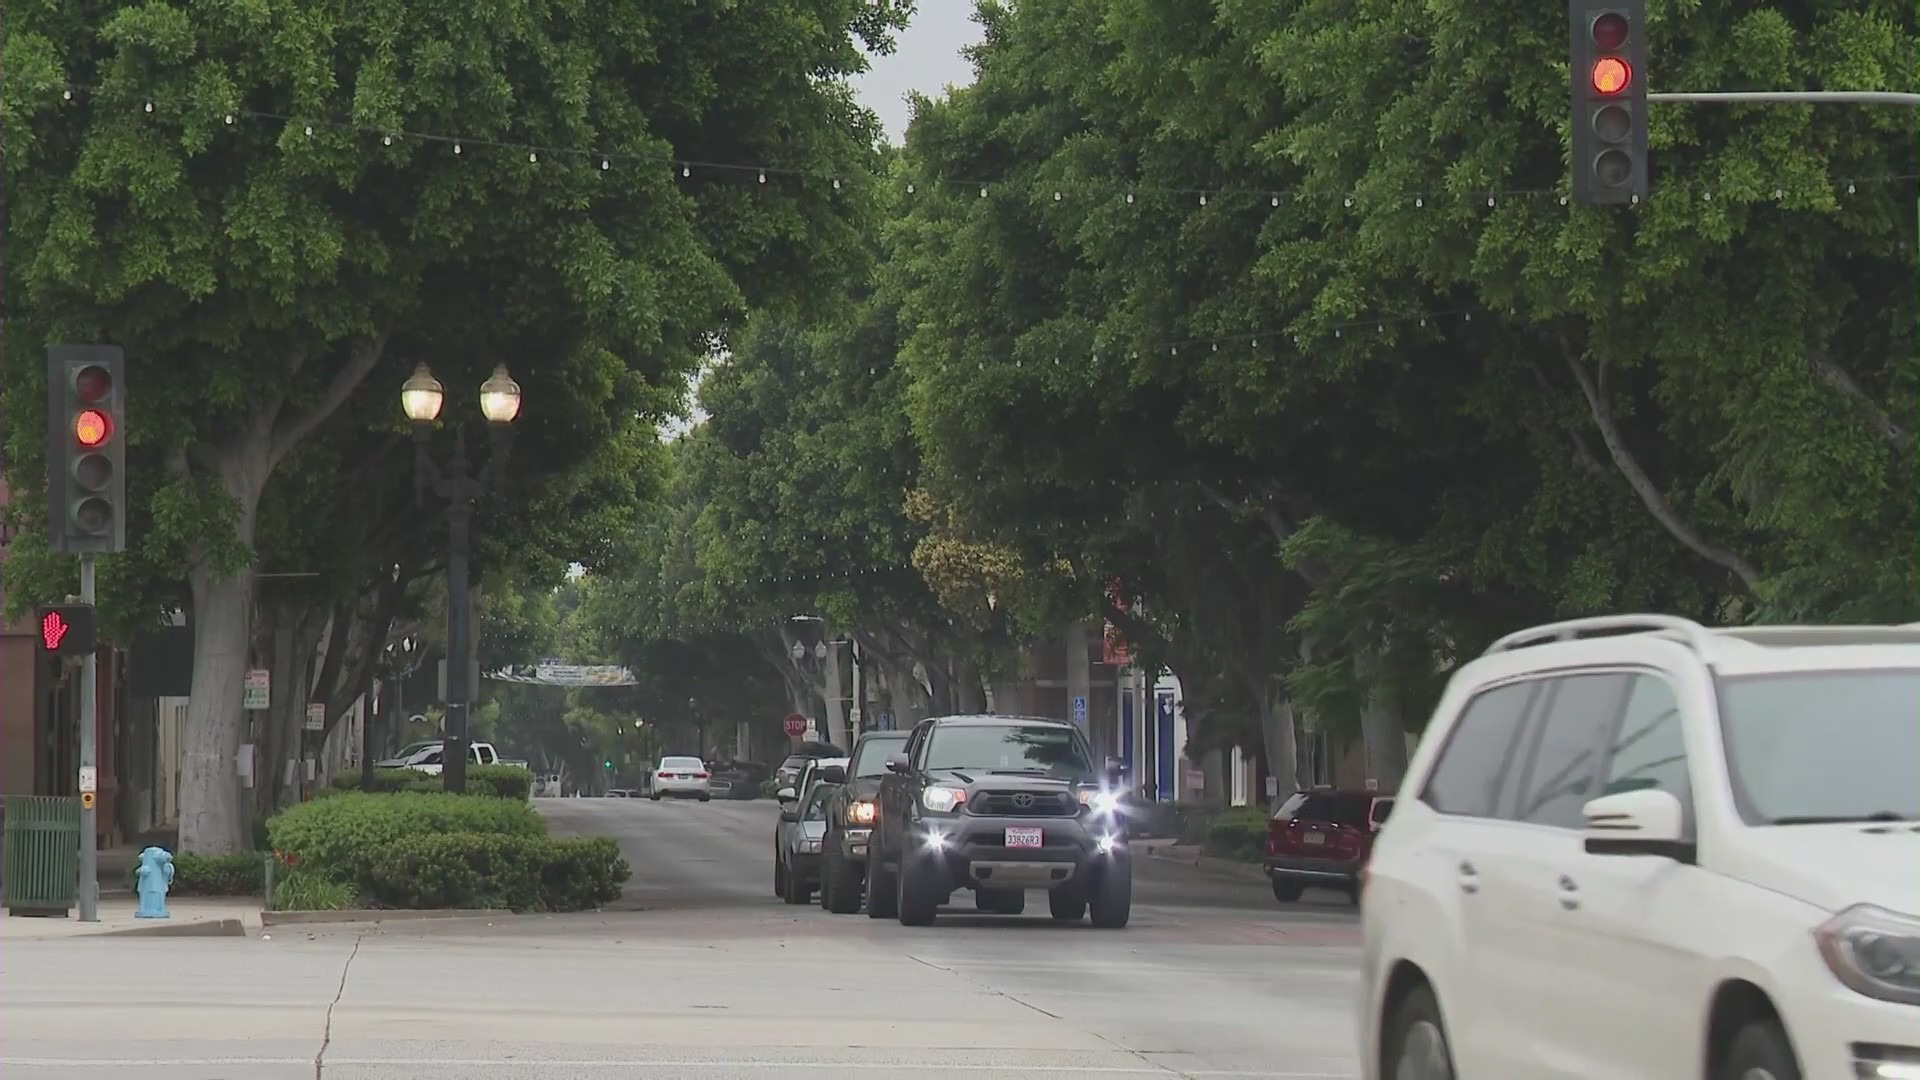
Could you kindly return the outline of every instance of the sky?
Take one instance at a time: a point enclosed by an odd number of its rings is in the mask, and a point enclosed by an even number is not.
[[[874,57],[871,70],[855,81],[856,89],[863,103],[880,117],[888,138],[896,144],[902,141],[911,116],[905,95],[913,91],[936,97],[949,86],[970,83],[972,67],[959,50],[982,40],[982,29],[972,21],[973,0],[919,0],[919,10],[906,30],[896,36],[896,49],[892,54]],[[696,408],[690,420],[666,424],[662,433],[669,439],[676,438],[705,418]]]

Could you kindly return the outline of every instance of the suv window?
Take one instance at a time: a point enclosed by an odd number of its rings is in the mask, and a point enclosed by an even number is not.
[[[1344,793],[1300,792],[1289,798],[1273,816],[1279,820],[1305,820],[1361,828],[1366,827],[1373,800],[1371,796]]]
[[[1508,684],[1482,692],[1469,701],[1452,729],[1420,797],[1441,814],[1494,817],[1496,803],[1515,756],[1523,720],[1541,684],[1538,680]]]
[[[886,774],[886,763],[893,753],[900,752],[906,741],[904,736],[897,737],[868,735],[861,738],[857,744],[850,774],[854,778],[883,778]]]
[[[1596,787],[1602,737],[1617,715],[1631,676],[1615,673],[1564,676],[1552,680],[1550,696],[1531,728],[1526,768],[1512,816],[1515,820],[1567,829],[1581,827],[1581,809]]]
[[[1764,825],[1844,821],[1920,819],[1920,674],[1915,669],[1825,670],[1723,678],[1720,690],[1721,722],[1728,768],[1738,810],[1749,824]]]
[[[832,785],[818,784],[814,788],[801,816],[802,820],[811,821],[825,820],[828,802],[834,789]]]
[[[1647,789],[1664,790],[1679,799],[1684,809],[1691,807],[1691,794],[1682,721],[1676,696],[1664,678],[1652,675],[1636,675],[1630,688],[1622,720],[1610,746],[1605,783],[1601,795]]]

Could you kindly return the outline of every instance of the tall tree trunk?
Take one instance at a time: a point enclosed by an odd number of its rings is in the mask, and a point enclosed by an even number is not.
[[[1396,792],[1407,768],[1407,741],[1400,708],[1392,691],[1383,684],[1377,683],[1363,706],[1361,722],[1369,776],[1378,782],[1379,790],[1384,793]]]
[[[963,659],[954,664],[954,687],[956,711],[963,714],[975,714],[985,712],[987,705],[984,685],[979,666]]]
[[[828,723],[829,742],[838,747],[847,748],[852,744],[848,734],[843,686],[843,674],[841,662],[842,649],[830,644],[825,666],[826,685],[824,694]]]
[[[244,728],[242,697],[250,643],[248,623],[254,580],[251,568],[223,578],[202,566],[189,574],[193,605],[194,657],[182,751],[179,818],[181,851],[197,854],[231,854],[243,851],[247,840],[235,764]],[[273,778],[256,775],[255,783],[271,783]]]
[[[1301,787],[1298,753],[1297,720],[1291,701],[1285,698],[1279,685],[1264,688],[1254,697],[1258,704],[1263,741],[1269,772],[1276,780],[1276,792],[1272,804],[1274,810]]]

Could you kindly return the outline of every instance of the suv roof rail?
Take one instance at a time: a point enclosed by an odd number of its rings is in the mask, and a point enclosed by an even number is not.
[[[1710,631],[1699,623],[1682,617],[1652,614],[1589,617],[1547,624],[1508,634],[1487,647],[1482,656],[1548,643],[1573,640],[1610,631],[1619,634],[1646,633],[1678,633],[1695,652],[1707,652]]]

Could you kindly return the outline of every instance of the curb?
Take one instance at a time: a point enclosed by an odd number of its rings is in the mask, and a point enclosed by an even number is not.
[[[235,918],[223,918],[214,920],[200,920],[174,923],[158,922],[154,925],[105,931],[94,934],[74,935],[86,937],[246,937],[246,931],[243,920]]]
[[[1174,853],[1175,844],[1168,843],[1136,845],[1135,850],[1157,860],[1189,866],[1252,881],[1266,881],[1266,874],[1261,865],[1199,854]]]
[[[262,911],[261,916],[262,926],[344,923],[372,923],[467,918],[496,918],[513,915],[509,909],[438,909],[416,910],[392,909],[346,909],[334,911],[297,910],[281,911]]]

